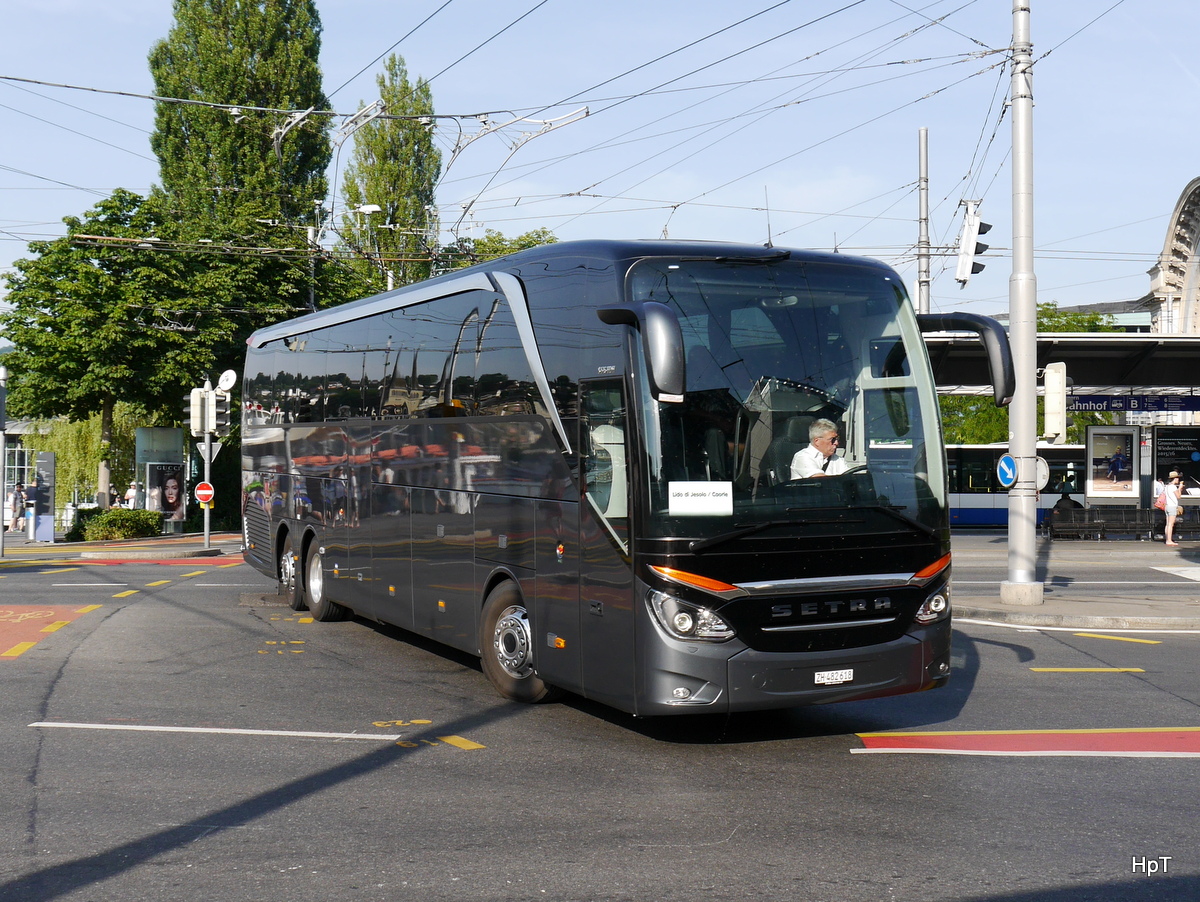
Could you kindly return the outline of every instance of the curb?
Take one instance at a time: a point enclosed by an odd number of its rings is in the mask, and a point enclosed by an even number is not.
[[[112,560],[117,559],[134,561],[148,560],[176,559],[220,556],[226,553],[223,549],[219,548],[200,549],[166,551],[126,551],[118,549],[83,551],[78,553],[78,557],[82,559],[94,559]]]
[[[1034,613],[1024,610],[1002,611],[991,609],[973,608],[959,604],[954,607],[954,618],[1031,627],[1054,627],[1074,629],[1155,630],[1200,630],[1200,617],[1145,616],[1131,615],[1101,615]]]

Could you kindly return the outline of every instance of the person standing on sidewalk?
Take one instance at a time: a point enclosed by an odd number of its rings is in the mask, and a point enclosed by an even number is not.
[[[10,532],[21,532],[26,498],[23,483],[17,482],[9,494],[7,507],[9,511],[8,528]]]
[[[1170,546],[1179,546],[1173,539],[1174,526],[1179,512],[1179,502],[1181,491],[1181,474],[1176,471],[1171,471],[1167,480],[1164,485],[1162,495],[1165,503],[1164,510],[1166,518],[1165,533],[1165,545]]]

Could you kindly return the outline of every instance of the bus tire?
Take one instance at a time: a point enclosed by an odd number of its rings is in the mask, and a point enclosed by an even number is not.
[[[506,699],[526,703],[553,701],[561,692],[543,681],[535,674],[533,662],[533,639],[525,604],[514,584],[506,581],[496,586],[489,594],[482,608],[480,635],[482,669],[499,694]]]
[[[324,589],[325,578],[321,551],[318,542],[314,541],[309,545],[304,571],[305,599],[309,610],[314,620],[320,622],[328,622],[344,619],[347,613],[346,608],[328,598]]]
[[[296,611],[303,610],[305,606],[300,564],[297,554],[293,546],[292,536],[289,532],[284,538],[278,560],[278,572],[279,594],[285,597],[290,608]]]

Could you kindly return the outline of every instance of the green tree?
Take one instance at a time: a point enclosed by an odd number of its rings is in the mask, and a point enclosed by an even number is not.
[[[316,113],[329,107],[321,86],[319,59],[321,22],[313,0],[174,0],[174,24],[168,36],[153,47],[148,60],[158,96],[199,103],[158,102],[151,146],[160,162],[161,192],[196,237],[245,236],[245,227],[262,218],[307,225],[326,193],[325,171],[329,162],[328,117]],[[216,108],[205,104],[234,105],[236,109]]]
[[[354,134],[354,152],[343,181],[343,194],[348,212],[343,218],[342,243],[360,257],[356,268],[368,275],[374,291],[384,289],[390,271],[397,285],[409,284],[430,277],[436,230],[434,190],[441,170],[441,155],[433,143],[433,105],[430,85],[421,78],[411,84],[402,57],[391,55],[377,81],[384,115],[361,126]],[[380,208],[371,214],[353,212],[368,204]]]
[[[980,396],[944,395],[939,397],[945,440],[948,444],[981,444],[1007,442],[1009,437],[1007,408],[996,408],[990,394]],[[1117,331],[1111,316],[1090,311],[1061,310],[1055,302],[1044,302],[1037,305],[1037,332],[1106,332]],[[1077,413],[1072,415],[1073,423],[1068,429],[1067,442],[1083,443],[1087,425],[1112,423],[1112,415],[1101,413]],[[1038,398],[1038,423],[1043,421],[1043,400]]]
[[[115,409],[122,400],[150,412],[168,411],[178,419],[181,390],[210,357],[203,341],[196,341],[196,324],[201,317],[195,301],[181,293],[181,258],[147,251],[141,238],[157,231],[159,224],[138,195],[119,189],[80,218],[66,217],[67,235],[53,241],[31,243],[34,258],[18,260],[7,278],[9,310],[0,315],[0,326],[15,348],[4,359],[10,369],[9,406],[14,414],[31,418],[65,417],[79,423],[100,416],[96,490],[106,494],[110,486],[110,464]]]
[[[315,267],[305,230],[316,223],[327,189],[325,171],[330,160],[328,103],[322,91],[319,58],[321,23],[313,0],[174,0],[174,24],[167,37],[154,46],[148,59],[157,95],[190,102],[158,101],[151,146],[160,162],[161,185],[153,190],[149,201],[162,223],[158,235],[186,259],[181,290],[208,309],[207,334],[215,340],[206,345],[207,365],[195,377],[239,367],[250,331],[308,309],[311,299],[326,293],[313,283],[327,274]]]
[[[22,438],[23,446],[32,451],[55,453],[56,476],[55,507],[60,510],[77,496],[82,501],[93,501],[98,489],[97,479],[103,452],[101,415],[97,414],[83,420],[73,422],[64,418],[38,422],[35,430]],[[145,423],[145,413],[127,404],[118,402],[114,409],[107,453],[111,470],[113,486],[121,497],[127,484],[134,477],[136,427]]]
[[[496,230],[487,229],[481,239],[461,238],[454,244],[443,250],[443,255],[451,261],[451,268],[461,268],[475,263],[488,261],[523,250],[543,245],[556,243],[557,239],[549,229],[539,228],[511,238]]]

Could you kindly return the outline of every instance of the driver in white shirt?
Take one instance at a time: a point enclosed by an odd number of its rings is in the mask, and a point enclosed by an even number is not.
[[[814,421],[809,428],[810,444],[796,453],[791,462],[791,479],[838,475],[847,471],[846,461],[836,453],[839,441],[837,427],[832,421],[822,418]]]

